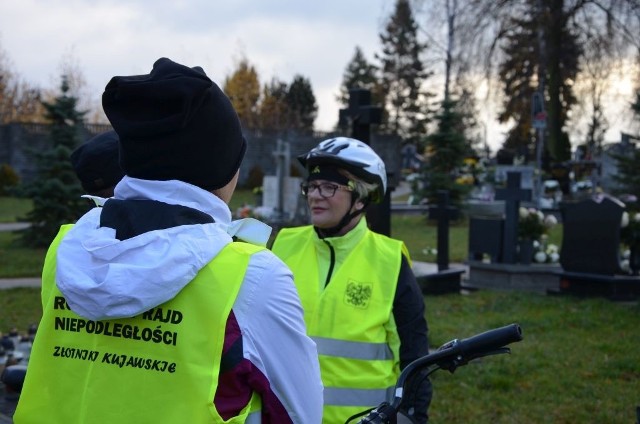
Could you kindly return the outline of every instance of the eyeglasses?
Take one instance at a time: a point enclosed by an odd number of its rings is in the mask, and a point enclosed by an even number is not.
[[[321,197],[326,198],[324,199],[333,197],[338,190],[353,191],[351,187],[336,184],[332,183],[315,183],[304,182],[300,184],[303,196],[305,196],[317,189]]]

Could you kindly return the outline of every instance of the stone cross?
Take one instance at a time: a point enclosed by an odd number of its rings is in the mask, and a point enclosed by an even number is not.
[[[349,104],[348,108],[339,110],[339,124],[342,128],[351,123],[351,132],[350,137],[357,139],[369,145],[370,143],[370,128],[372,124],[379,124],[382,119],[382,108],[371,104],[371,94],[370,90],[358,88],[353,88],[349,90]],[[373,204],[368,207],[367,219],[371,229],[376,232],[389,236],[391,231],[390,217],[391,209],[390,190],[388,189],[384,199],[381,204]]]
[[[517,232],[518,228],[520,201],[530,201],[532,196],[532,189],[521,189],[521,174],[518,172],[507,172],[507,183],[506,188],[496,190],[495,200],[505,200],[505,218],[503,240],[502,259],[504,263],[516,263],[516,258]]]
[[[449,228],[450,220],[458,219],[458,209],[449,205],[449,192],[446,190],[438,190],[437,196],[438,198],[438,205],[434,207],[430,207],[428,217],[437,220],[437,263],[439,272],[444,271],[449,269]]]
[[[358,88],[353,88],[349,90],[349,104],[348,108],[339,110],[339,122],[342,127],[351,122],[352,128],[351,136],[368,144],[370,143],[370,125],[381,123],[382,113],[382,108],[371,104],[371,94],[370,90]]]
[[[278,138],[276,150],[272,153],[276,160],[277,195],[277,211],[278,217],[282,218],[285,214],[284,199],[284,195],[285,179],[289,176],[290,166],[290,147],[289,143],[285,142]]]

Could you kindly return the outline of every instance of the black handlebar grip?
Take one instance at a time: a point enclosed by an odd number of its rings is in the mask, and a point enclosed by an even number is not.
[[[471,355],[483,353],[498,349],[504,347],[508,344],[522,340],[522,332],[521,327],[517,324],[511,324],[506,326],[490,330],[459,341],[459,349],[463,355]]]

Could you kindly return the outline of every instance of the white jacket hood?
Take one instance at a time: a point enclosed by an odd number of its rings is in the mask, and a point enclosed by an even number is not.
[[[57,254],[56,283],[72,310],[83,317],[94,320],[111,319],[135,316],[171,299],[235,237],[257,244],[266,244],[271,231],[270,227],[254,219],[231,221],[231,213],[227,204],[213,194],[190,184],[175,180],[167,181],[151,181],[125,177],[116,187],[114,198],[122,200],[153,200],[173,205],[182,205],[205,213],[213,217],[214,223],[184,225],[145,232],[125,240],[118,240],[114,228],[100,227],[101,208],[95,208],[83,216],[65,236],[59,246]]]

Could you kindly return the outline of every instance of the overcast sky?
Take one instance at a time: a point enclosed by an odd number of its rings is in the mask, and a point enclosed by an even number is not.
[[[45,89],[59,89],[62,62],[74,63],[88,82],[84,94],[97,103],[106,84],[112,76],[148,73],[156,59],[164,56],[189,66],[202,66],[210,77],[220,85],[233,71],[239,59],[245,57],[255,66],[262,85],[275,77],[290,84],[296,73],[310,79],[319,107],[316,129],[329,131],[337,120],[339,106],[335,100],[346,66],[353,56],[356,46],[360,46],[369,61],[374,61],[374,53],[380,51],[379,34],[393,11],[395,0],[86,0],[0,0],[0,48],[8,59],[10,67],[22,80]],[[626,83],[623,91],[614,93],[616,107],[607,112],[612,129],[608,132],[607,141],[619,140],[619,131],[628,126],[621,117],[621,110],[627,109],[631,96],[631,85]],[[496,110],[479,98],[479,120],[485,129],[489,144],[495,151],[504,139],[504,127],[498,127],[495,122]]]
[[[10,67],[21,79],[44,88],[58,89],[63,58],[72,58],[86,79],[89,93],[98,99],[111,76],[148,73],[156,59],[163,56],[189,66],[201,65],[212,79],[222,85],[224,78],[232,73],[239,58],[245,56],[256,68],[262,84],[275,77],[290,84],[296,73],[310,79],[319,107],[316,129],[330,129],[337,120],[339,105],[334,101],[345,69],[358,44],[371,62],[379,47],[379,35],[385,21],[392,12],[394,2],[390,0],[224,0],[1,0],[0,5],[0,47],[8,58]]]

